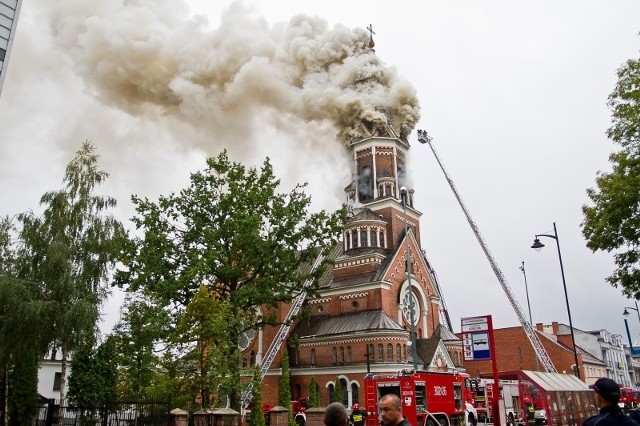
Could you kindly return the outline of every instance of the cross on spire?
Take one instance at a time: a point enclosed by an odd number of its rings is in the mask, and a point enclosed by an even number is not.
[[[366,28],[370,33],[370,41],[369,46],[372,50],[375,45],[372,35],[376,34],[373,30],[372,24],[368,24],[370,25]]]

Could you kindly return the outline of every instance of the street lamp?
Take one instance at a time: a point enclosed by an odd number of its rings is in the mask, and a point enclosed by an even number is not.
[[[411,282],[411,264],[408,233],[408,219],[406,207],[406,203],[408,195],[407,192],[407,188],[403,186],[400,188],[400,192],[404,214],[404,222],[406,245],[406,262],[407,278],[409,294],[409,305],[410,327],[411,348],[412,354],[414,371],[418,372],[417,363],[417,345],[415,325],[415,308],[414,295]]]
[[[640,310],[638,309],[638,305],[636,300],[635,305],[635,307],[625,307],[624,309],[623,316],[627,317],[631,314],[630,313],[627,309],[631,309],[636,311],[638,315],[639,323],[640,321]]]
[[[556,224],[554,221],[553,225],[554,229],[554,234],[536,234],[534,240],[533,245],[530,247],[538,251],[546,245],[540,242],[539,237],[546,237],[554,239],[556,242],[560,266],[561,274],[565,297],[570,329],[573,348],[575,363],[576,367],[575,374],[580,380],[580,374],[577,351],[574,333],[568,296],[561,253],[557,231]]]

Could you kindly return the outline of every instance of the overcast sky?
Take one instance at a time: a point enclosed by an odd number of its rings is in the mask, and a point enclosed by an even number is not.
[[[170,0],[59,0],[54,7],[49,0],[24,0],[0,103],[0,214],[12,215],[36,207],[41,194],[59,187],[64,167],[85,138],[94,141],[112,178],[104,190],[116,196],[121,204],[115,213],[124,221],[132,216],[131,193],[152,197],[185,187],[189,173],[203,168],[205,155],[214,155],[226,146],[234,159],[254,164],[268,154],[286,185],[307,181],[316,208],[336,209],[344,200],[343,189],[349,181],[348,161],[340,144],[328,142],[337,132],[326,123],[307,122],[299,115],[288,121],[261,109],[272,110],[270,97],[247,88],[247,97],[260,97],[260,104],[241,105],[235,120],[229,120],[209,94],[190,93],[197,102],[181,106],[180,115],[167,113],[173,99],[160,90],[161,78],[137,70],[142,63],[171,74],[173,65],[130,42],[152,34],[161,48],[182,55],[179,66],[202,66],[188,57],[212,44],[226,47],[230,55],[251,55],[269,48],[264,37],[276,35],[297,14],[326,25],[327,32],[337,35],[342,27],[356,33],[373,24],[376,53],[390,74],[412,86],[421,108],[417,129],[427,129],[443,162],[524,311],[528,310],[520,264],[525,261],[533,323],[568,322],[557,252],[553,239],[541,239],[548,246],[538,253],[530,248],[535,233],[552,233],[554,220],[558,228],[574,327],[587,330],[604,328],[625,335],[622,308],[635,305],[604,281],[613,269],[612,255],[588,251],[580,227],[587,188],[593,186],[597,172],[609,170],[608,155],[614,147],[604,134],[611,122],[606,100],[616,81],[616,69],[628,58],[639,56],[640,1],[427,1],[423,2],[353,1],[245,1],[244,8],[227,1]],[[410,137],[410,163],[416,206],[422,213],[422,245],[437,273],[455,330],[460,329],[460,317],[492,314],[496,326],[517,326],[518,320],[428,147],[418,143],[415,130]],[[113,324],[120,298],[114,296],[105,315],[105,331]],[[634,340],[640,340],[640,323],[633,310],[629,322]],[[253,76],[254,81],[269,81],[273,76],[259,69]],[[147,9],[137,26],[127,19]],[[171,89],[194,90],[175,81]],[[138,49],[139,58],[128,57],[129,49]],[[136,92],[127,83],[132,79],[139,84]],[[201,107],[204,101],[217,105]],[[222,62],[230,58],[207,59]]]

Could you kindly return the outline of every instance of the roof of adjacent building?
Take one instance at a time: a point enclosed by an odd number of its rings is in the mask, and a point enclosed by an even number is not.
[[[407,332],[400,325],[381,310],[370,310],[331,316],[313,316],[309,322],[299,322],[292,333],[296,335],[301,339],[323,337],[367,331],[384,331]]]

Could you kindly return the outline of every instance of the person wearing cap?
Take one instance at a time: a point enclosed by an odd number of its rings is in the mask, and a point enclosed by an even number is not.
[[[620,398],[620,387],[616,382],[608,378],[600,378],[590,387],[595,392],[594,397],[596,406],[599,408],[599,414],[591,417],[584,422],[584,426],[598,426],[621,425],[638,426],[638,424],[625,414],[619,406],[618,402]]]

